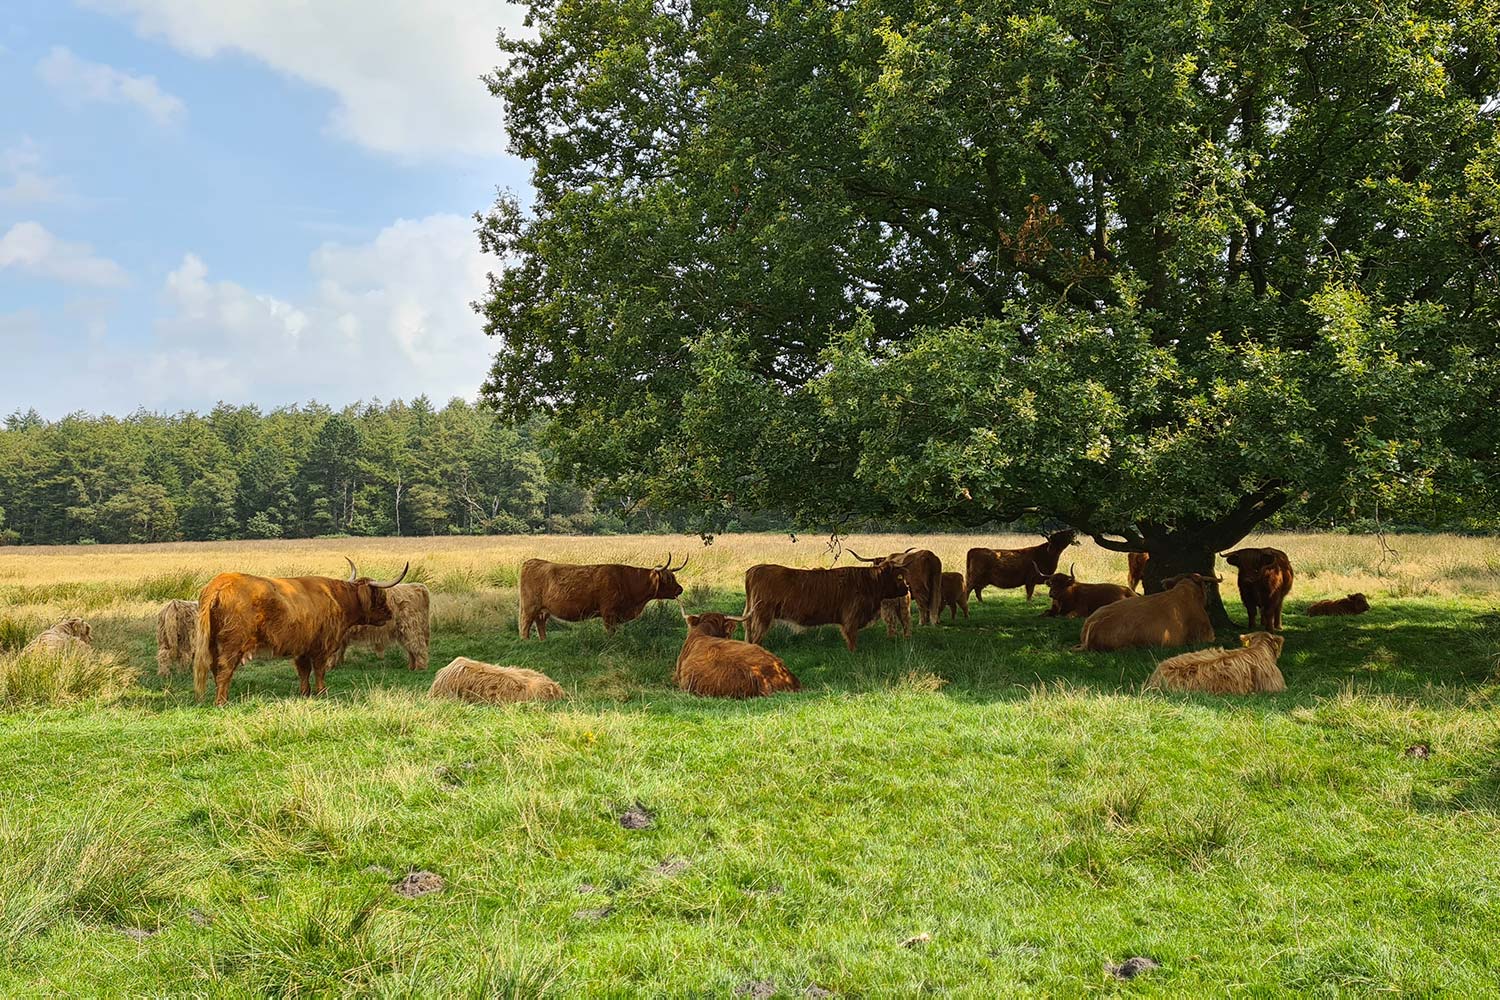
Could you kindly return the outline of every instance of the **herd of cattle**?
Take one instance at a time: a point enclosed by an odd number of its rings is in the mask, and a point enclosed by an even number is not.
[[[1058,572],[1061,554],[1078,539],[1071,530],[1054,532],[1038,545],[1016,549],[975,548],[968,551],[965,573],[945,572],[937,554],[917,547],[872,558],[850,551],[858,566],[811,570],[763,563],[746,570],[743,614],[681,612],[688,629],[672,679],[682,690],[708,697],[746,698],[800,690],[799,680],[762,642],[777,621],[800,629],[836,624],[852,653],[860,630],[880,619],[890,635],[911,636],[911,603],[916,602],[920,625],[936,625],[946,609],[951,621],[988,587],[1024,588],[1029,601],[1038,586],[1047,587],[1051,601],[1045,615],[1084,618],[1078,651],[1110,651],[1134,647],[1178,647],[1211,642],[1216,635],[1206,608],[1211,587],[1221,579],[1192,573],[1162,579],[1159,592],[1137,595],[1148,567],[1145,553],[1129,554],[1127,584],[1079,581],[1073,570]],[[158,667],[164,676],[177,664],[191,663],[200,699],[214,680],[217,706],[226,703],[235,669],[258,655],[293,660],[303,696],[325,691],[325,672],[340,661],[349,645],[404,648],[411,671],[428,669],[430,599],[426,586],[403,583],[410,565],[389,582],[361,577],[351,559],[349,577],[269,578],[226,572],[210,580],[197,601],[172,601],[158,614]],[[1265,631],[1243,635],[1241,648],[1197,650],[1161,662],[1146,686],[1227,693],[1284,690],[1277,659],[1282,648],[1282,605],[1293,584],[1293,569],[1285,551],[1265,547],[1236,549],[1222,557],[1238,570],[1238,587],[1253,630],[1258,616]],[[532,559],[523,564],[519,579],[518,626],[520,637],[545,639],[548,619],[575,622],[599,617],[608,633],[639,617],[652,601],[681,601],[683,590],[670,554],[660,566],[575,565]],[[430,695],[481,701],[549,700],[562,697],[562,688],[541,673],[458,657],[436,675]],[[56,649],[91,642],[88,624],[71,618],[37,637],[32,645]],[[1310,606],[1310,615],[1360,614],[1370,607],[1363,594]],[[733,638],[743,625],[746,642]]]

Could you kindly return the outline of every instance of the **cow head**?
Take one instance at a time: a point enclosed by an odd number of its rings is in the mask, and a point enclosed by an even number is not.
[[[91,626],[83,619],[74,617],[66,619],[54,626],[54,631],[66,635],[75,637],[86,643],[91,643]]]
[[[1270,549],[1249,547],[1235,550],[1221,555],[1226,562],[1239,569],[1241,576],[1253,576],[1274,563],[1275,556]]]
[[[846,550],[857,560],[871,564],[870,570],[875,576],[878,594],[882,600],[896,599],[909,595],[910,591],[907,583],[903,562],[906,556],[913,549],[909,548],[904,552],[892,554],[886,557],[874,558],[863,557],[852,549]]]
[[[358,606],[358,620],[350,623],[356,625],[377,626],[384,625],[391,621],[392,615],[385,591],[401,582],[409,571],[409,561],[399,576],[389,582],[379,582],[360,577],[353,561],[346,556],[351,571],[346,583],[354,587]]]
[[[733,638],[736,630],[744,620],[744,616],[734,616],[716,612],[707,612],[695,615],[689,615],[679,602],[679,609],[687,625],[689,633],[720,638]]]
[[[1346,598],[1350,607],[1361,613],[1368,611],[1370,607],[1368,600],[1365,594],[1361,593],[1355,593],[1350,595]]]
[[[1045,536],[1047,546],[1051,551],[1061,553],[1067,546],[1080,544],[1078,540],[1078,532],[1074,529],[1063,529],[1051,533]]]
[[[662,565],[650,569],[650,579],[654,599],[667,600],[675,600],[681,596],[683,589],[675,578],[675,573],[680,571],[687,565],[688,557],[684,558],[683,562],[676,567],[672,567],[672,553],[669,552],[666,560]]]
[[[1056,596],[1076,583],[1076,563],[1071,564],[1068,574],[1059,572],[1048,575],[1042,573],[1033,561],[1033,574],[1038,578],[1040,582],[1048,586],[1051,595]]]
[[[1196,573],[1187,573],[1166,578],[1162,582],[1162,591],[1167,592],[1173,590],[1182,584],[1187,583],[1197,590],[1200,600],[1206,601],[1207,592],[1210,586],[1222,582],[1222,577],[1206,576]]]
[[[1257,646],[1266,646],[1271,648],[1273,657],[1279,657],[1284,646],[1284,637],[1265,632],[1255,632],[1238,636],[1244,648],[1253,648]]]

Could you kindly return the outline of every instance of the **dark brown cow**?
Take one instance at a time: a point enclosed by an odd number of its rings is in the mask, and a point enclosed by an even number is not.
[[[747,637],[749,642],[759,644],[775,621],[784,621],[800,627],[839,624],[849,651],[857,649],[857,632],[878,618],[882,601],[903,598],[909,593],[901,568],[887,559],[873,565],[824,569],[798,569],[771,564],[756,565],[747,570],[745,578]]]
[[[1215,633],[1206,609],[1206,597],[1209,585],[1217,579],[1192,573],[1165,579],[1162,592],[1111,603],[1093,613],[1083,623],[1078,650],[1109,651],[1138,646],[1181,646],[1213,641]]]
[[[1068,573],[1055,573],[1045,578],[1044,583],[1048,586],[1051,605],[1044,615],[1050,617],[1086,617],[1096,610],[1109,604],[1137,596],[1131,588],[1109,583],[1078,583],[1073,565]]]
[[[965,588],[964,574],[950,571],[943,573],[941,578],[942,590],[942,606],[944,610],[950,610],[950,621],[956,621],[958,610],[962,610],[967,620],[969,617],[968,592]]]
[[[785,691],[800,691],[800,682],[786,667],[781,659],[761,646],[735,640],[733,635],[744,616],[731,616],[716,612],[688,615],[684,609],[682,613],[688,627],[688,633],[679,655],[672,681],[683,690],[702,697],[745,698],[766,696]]]
[[[350,576],[345,580],[322,577],[269,578],[224,572],[209,582],[200,595],[194,658],[194,688],[201,699],[205,694],[210,674],[216,679],[216,705],[225,705],[234,670],[257,655],[293,659],[299,676],[301,693],[306,696],[315,691],[309,680],[315,676],[317,694],[325,692],[324,672],[337,663],[349,631],[356,626],[382,626],[392,618],[385,591],[403,580],[410,565],[393,581],[379,583],[358,576],[354,563],[350,560]]]
[[[1246,547],[1222,555],[1225,561],[1238,569],[1238,587],[1248,618],[1249,628],[1255,629],[1257,612],[1261,615],[1264,628],[1275,632],[1282,629],[1282,605],[1293,584],[1293,569],[1286,552],[1268,547]]]
[[[851,548],[847,551],[854,558],[862,562],[874,564],[887,560],[902,568],[909,592],[909,601],[896,602],[899,620],[904,624],[904,633],[910,637],[910,602],[914,601],[918,607],[920,625],[935,625],[942,608],[941,578],[943,572],[940,558],[929,550],[909,548],[903,552],[897,552],[881,558],[869,558],[861,556]]]
[[[971,548],[967,555],[965,589],[982,602],[982,590],[989,585],[1007,589],[1025,586],[1027,601],[1031,600],[1035,587],[1047,576],[1055,573],[1062,551],[1070,545],[1077,544],[1077,531],[1066,529],[1049,534],[1043,544],[1015,550],[982,548]]]
[[[674,576],[689,560],[673,568],[670,553],[664,564],[650,569],[619,564],[567,564],[538,559],[527,560],[522,567],[519,583],[518,629],[522,638],[529,638],[534,624],[540,639],[546,640],[546,621],[551,618],[574,622],[598,617],[602,619],[606,632],[612,635],[619,623],[632,621],[640,616],[648,603],[654,600],[674,600],[684,592]]]
[[[1133,591],[1137,590],[1144,580],[1145,567],[1149,561],[1149,553],[1143,552],[1128,552],[1127,557],[1127,564],[1128,586]]]
[[[1319,601],[1308,607],[1306,614],[1310,616],[1341,616],[1362,614],[1369,610],[1370,606],[1367,597],[1362,593],[1354,593],[1343,598]]]

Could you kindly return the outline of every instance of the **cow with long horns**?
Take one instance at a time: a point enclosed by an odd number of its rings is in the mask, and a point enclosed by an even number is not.
[[[673,568],[670,551],[665,562],[650,569],[619,564],[567,564],[538,559],[527,560],[522,567],[519,583],[518,631],[522,638],[529,638],[534,625],[541,640],[546,639],[546,623],[549,617],[571,622],[600,617],[607,633],[612,634],[618,625],[638,618],[652,600],[676,600],[683,592],[674,575],[686,566],[688,559]]]
[[[880,558],[863,557],[851,548],[846,550],[855,559],[873,565],[886,560],[902,569],[909,591],[909,596],[883,602],[880,615],[886,624],[888,636],[893,636],[898,627],[904,636],[909,638],[911,634],[911,618],[910,605],[914,600],[918,607],[920,625],[935,625],[942,609],[941,579],[943,570],[940,558],[929,550],[910,547],[902,552],[896,552]]]
[[[392,618],[385,592],[406,577],[409,562],[397,578],[383,583],[360,577],[354,562],[347,559],[351,574],[344,580],[325,577],[270,578],[227,572],[214,577],[200,594],[194,659],[194,682],[198,697],[204,697],[210,675],[216,680],[216,705],[226,704],[234,670],[256,656],[293,659],[299,677],[301,695],[325,692],[324,672],[337,663],[349,631],[357,626],[382,626]]]

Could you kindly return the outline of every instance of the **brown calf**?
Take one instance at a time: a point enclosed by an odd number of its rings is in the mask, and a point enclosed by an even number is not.
[[[1316,602],[1308,607],[1306,614],[1310,616],[1345,616],[1362,614],[1369,610],[1370,605],[1366,596],[1362,593],[1354,593],[1343,598],[1326,600]]]
[[[1247,613],[1249,627],[1254,629],[1258,612],[1261,616],[1264,628],[1278,632],[1282,626],[1282,605],[1293,584],[1293,569],[1286,552],[1268,547],[1238,549],[1223,555],[1224,560],[1238,569],[1238,588]]]
[[[942,595],[942,610],[950,610],[950,621],[955,621],[959,608],[963,611],[965,618],[969,618],[968,598],[969,594],[965,587],[964,575],[957,572],[944,572],[941,577]]]

